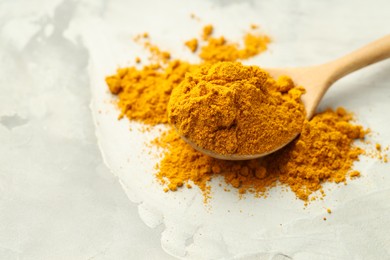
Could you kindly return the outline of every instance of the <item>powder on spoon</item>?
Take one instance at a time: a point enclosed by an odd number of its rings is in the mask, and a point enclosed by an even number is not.
[[[169,122],[177,128],[180,134],[189,139],[200,147],[223,155],[234,154],[245,155],[269,153],[277,149],[290,141],[301,132],[305,115],[304,107],[300,99],[303,89],[294,87],[292,80],[285,76],[276,81],[265,71],[255,66],[245,66],[238,62],[219,62],[214,64],[206,63],[191,73],[187,73],[185,79],[173,90],[168,107],[168,114]]]

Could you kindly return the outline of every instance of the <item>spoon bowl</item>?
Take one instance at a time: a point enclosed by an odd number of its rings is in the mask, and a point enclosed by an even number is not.
[[[279,147],[266,153],[262,153],[261,155],[257,154],[242,155],[240,154],[220,154],[210,150],[205,149],[199,146],[193,142],[189,139],[183,136],[181,136],[181,138],[195,149],[200,152],[211,157],[218,159],[225,160],[238,161],[247,160],[258,159],[258,158],[266,156],[273,153],[287,145],[297,137],[299,133],[298,133],[290,138],[292,139]]]
[[[301,99],[305,107],[307,120],[311,118],[314,114],[317,107],[325,93],[334,82],[343,77],[355,71],[390,57],[390,34],[367,45],[345,56],[330,62],[315,66],[291,68],[263,68],[274,78],[284,75],[290,76],[296,86],[303,86],[307,92],[302,95]],[[275,149],[266,153],[245,155],[237,154],[219,154],[213,151],[200,147],[186,137],[182,136],[183,139],[195,149],[207,155],[218,159],[229,160],[247,160],[260,158],[270,154],[284,147],[298,136],[297,132],[289,141]]]

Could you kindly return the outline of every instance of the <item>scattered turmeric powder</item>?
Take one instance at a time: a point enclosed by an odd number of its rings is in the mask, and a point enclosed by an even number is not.
[[[161,51],[157,46],[153,45],[149,42],[147,42],[146,41],[145,46],[149,48],[150,52],[152,55],[152,57],[150,58],[157,60],[155,61],[160,61],[160,60],[166,63],[167,62],[170,60],[171,56],[171,55],[169,52],[165,51]]]
[[[133,67],[122,69],[118,69],[117,74],[106,78],[111,93],[118,95],[118,105],[121,110],[120,118],[126,115],[129,119],[138,120],[147,124],[154,125],[162,123],[168,123],[166,110],[172,89],[182,81],[186,72],[191,70],[191,68],[195,66],[183,61],[175,60],[168,63],[166,68],[162,69],[160,65],[154,65],[144,66],[142,70]]]
[[[256,55],[266,50],[268,45],[271,40],[268,36],[262,35],[256,35],[248,33],[244,38],[244,48],[239,49],[238,44],[234,43],[228,43],[226,39],[222,36],[218,38],[209,38],[207,45],[203,46],[199,55],[200,58],[206,61],[214,62],[221,61],[235,61],[239,59],[247,59]]]
[[[238,44],[234,43],[228,43],[226,39],[222,36],[218,38],[209,38],[207,45],[203,46],[199,55],[201,59],[212,62],[223,61],[235,61],[239,59],[247,59],[256,55],[266,50],[268,45],[271,41],[269,37],[265,35],[256,35],[249,33],[244,37],[244,48],[239,49]]]
[[[215,177],[222,176],[227,185],[236,189],[241,195],[251,191],[257,196],[266,196],[268,190],[279,183],[288,187],[295,193],[298,198],[307,202],[312,193],[318,191],[323,196],[322,184],[326,182],[347,182],[346,176],[359,176],[358,171],[351,171],[353,164],[364,151],[360,148],[354,145],[354,140],[364,138],[366,132],[361,126],[352,124],[353,115],[342,108],[335,110],[327,110],[314,116],[310,121],[305,120],[300,136],[284,148],[262,159],[246,161],[223,161],[209,157],[195,150],[183,141],[173,129],[162,135],[156,143],[160,146],[166,148],[165,153],[157,168],[156,178],[164,185],[164,191],[174,191],[180,188],[189,188],[193,185],[198,186],[205,196],[206,202],[211,196],[210,180]],[[167,107],[172,91],[176,92],[179,85],[185,78],[185,74],[200,73],[201,68],[222,68],[221,64],[217,65],[191,64],[178,60],[172,60],[164,61],[164,56],[157,57],[163,61],[146,66],[141,69],[135,67],[119,69],[115,75],[107,77],[106,81],[111,92],[118,96],[118,105],[121,111],[120,118],[124,116],[132,120],[136,120],[151,125],[168,122]],[[270,39],[265,36],[259,40],[263,41],[258,47],[257,51],[239,51],[237,45],[228,43],[224,38],[209,38],[207,45],[202,48],[200,56],[204,62],[231,61],[247,58],[251,55],[256,55],[265,49]],[[264,91],[278,92],[281,97],[288,94],[299,96],[299,90],[291,87],[291,81],[287,76],[267,83]],[[232,75],[224,72],[214,83],[220,85],[222,81],[226,82]],[[254,42],[249,36],[245,49]],[[196,82],[188,76],[187,82]],[[239,67],[238,63],[232,63]]]
[[[350,172],[350,176],[351,178],[360,177],[360,172],[355,170]]]
[[[257,33],[248,33],[244,36],[243,41],[244,47],[240,49],[239,44],[235,43],[229,42],[223,36],[217,37],[211,37],[214,29],[212,25],[208,25],[203,28],[201,40],[203,40],[201,50],[198,56],[204,61],[214,62],[221,61],[235,61],[239,59],[243,60],[254,56],[266,50],[268,45],[271,41],[270,37],[266,35]],[[195,38],[192,39],[187,41],[186,40],[185,44],[193,53],[199,48],[200,42]],[[258,27],[251,25],[252,30]]]
[[[196,52],[196,51],[198,47],[198,40],[195,38],[192,39],[187,41],[186,40],[185,44],[191,51],[192,52]]]
[[[389,147],[382,147],[382,145],[378,143],[376,143],[372,149],[366,149],[364,153],[367,156],[371,158],[376,158],[385,163],[388,163],[388,159],[389,153],[388,154]],[[372,144],[372,143],[368,141],[364,142],[368,145],[368,144]],[[368,132],[369,134],[369,131]]]
[[[162,51],[159,47],[155,45],[150,41],[150,37],[148,33],[144,33],[142,34],[137,35],[134,37],[134,41],[141,44],[147,49],[148,49],[151,55],[149,59],[153,62],[156,63],[168,63],[171,57],[170,53],[166,51]]]
[[[203,27],[203,31],[202,36],[203,40],[207,40],[212,34],[214,30],[214,27],[210,24],[208,25],[207,25]]]
[[[202,47],[199,56],[202,59],[206,61],[214,62],[221,61],[234,61],[238,59],[238,45],[236,44],[228,44],[226,40],[222,35],[221,37],[217,38],[212,38],[208,40],[208,44],[207,45]]]
[[[236,154],[245,155],[269,153],[279,148],[290,141],[300,133],[305,117],[304,107],[300,99],[303,89],[295,88],[291,80],[284,80],[290,83],[286,89],[286,84],[280,84],[271,78],[267,72],[255,66],[245,66],[237,62],[220,62],[213,64],[208,63],[188,74],[178,87],[173,90],[168,107],[168,115],[170,122],[178,129],[179,133],[186,137],[202,148],[221,154]]]
[[[256,55],[267,50],[267,45],[270,43],[271,39],[266,35],[257,35],[250,33],[249,33],[245,35],[244,40],[244,44],[245,48],[239,51],[239,58],[242,59],[246,59]]]

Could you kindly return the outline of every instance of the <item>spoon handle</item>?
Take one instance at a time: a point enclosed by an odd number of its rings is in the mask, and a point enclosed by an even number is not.
[[[390,58],[390,34],[389,34],[349,54],[327,64],[325,65],[329,67],[331,72],[329,80],[331,84],[344,76],[362,68],[385,59]]]

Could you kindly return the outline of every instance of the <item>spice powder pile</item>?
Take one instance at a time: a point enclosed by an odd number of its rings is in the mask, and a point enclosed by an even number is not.
[[[230,154],[248,155],[269,153],[289,142],[300,133],[305,117],[304,107],[299,97],[305,91],[301,88],[295,88],[291,79],[285,76],[280,78],[276,81],[265,71],[255,66],[245,66],[238,62],[218,62],[214,64],[208,63],[200,66],[194,72],[188,73],[183,81],[173,90],[168,107],[169,122],[176,127],[179,133],[204,149],[225,155]]]
[[[356,139],[363,139],[366,133],[363,127],[352,123],[352,114],[341,107],[335,110],[330,109],[316,115],[309,121],[302,121],[302,133],[291,143],[277,152],[261,159],[246,161],[224,161],[209,157],[195,150],[183,141],[172,127],[153,143],[166,149],[165,153],[157,167],[156,177],[165,186],[164,191],[175,191],[181,187],[191,188],[195,184],[203,193],[207,202],[211,195],[210,179],[221,176],[229,186],[236,188],[240,194],[251,192],[258,196],[266,195],[267,191],[279,183],[288,186],[298,198],[307,202],[313,192],[320,191],[323,195],[322,185],[326,182],[345,182],[350,177],[359,177],[359,172],[352,170],[353,164],[364,151],[353,144]],[[118,105],[121,111],[120,118],[124,116],[131,120],[136,120],[149,125],[168,124],[167,109],[170,98],[175,99],[171,94],[176,92],[185,91],[185,84],[200,84],[202,77],[207,77],[207,71],[220,69],[227,66],[232,70],[255,71],[261,75],[256,80],[262,81],[264,76],[268,82],[261,91],[272,92],[280,98],[287,98],[288,106],[298,110],[302,109],[298,101],[303,89],[294,87],[292,82],[286,76],[278,80],[269,79],[260,68],[246,67],[237,62],[227,63],[225,61],[234,61],[251,57],[265,51],[270,40],[268,36],[250,33],[244,37],[244,46],[241,50],[239,45],[227,41],[224,37],[213,38],[213,26],[206,26],[201,37],[185,42],[190,51],[196,52],[199,48],[199,56],[202,61],[198,64],[191,64],[184,61],[164,59],[141,68],[134,67],[119,69],[116,74],[105,78],[111,92],[118,97]],[[228,144],[226,152],[238,151],[249,152],[243,142],[250,140],[239,137],[234,143]],[[225,85],[230,82],[231,74],[216,74],[215,83]],[[224,119],[216,124],[230,125],[233,117]],[[170,119],[175,123],[176,112],[170,108]],[[148,43],[145,47],[153,46],[154,53],[161,53],[157,47]],[[218,89],[212,91],[221,91],[228,98],[224,101],[229,102],[230,94]],[[217,113],[229,116],[228,110]],[[203,121],[202,115],[198,114],[198,120]],[[189,100],[196,99],[196,95],[190,96]],[[183,131],[193,126],[183,126]],[[232,110],[231,115],[238,112]]]

